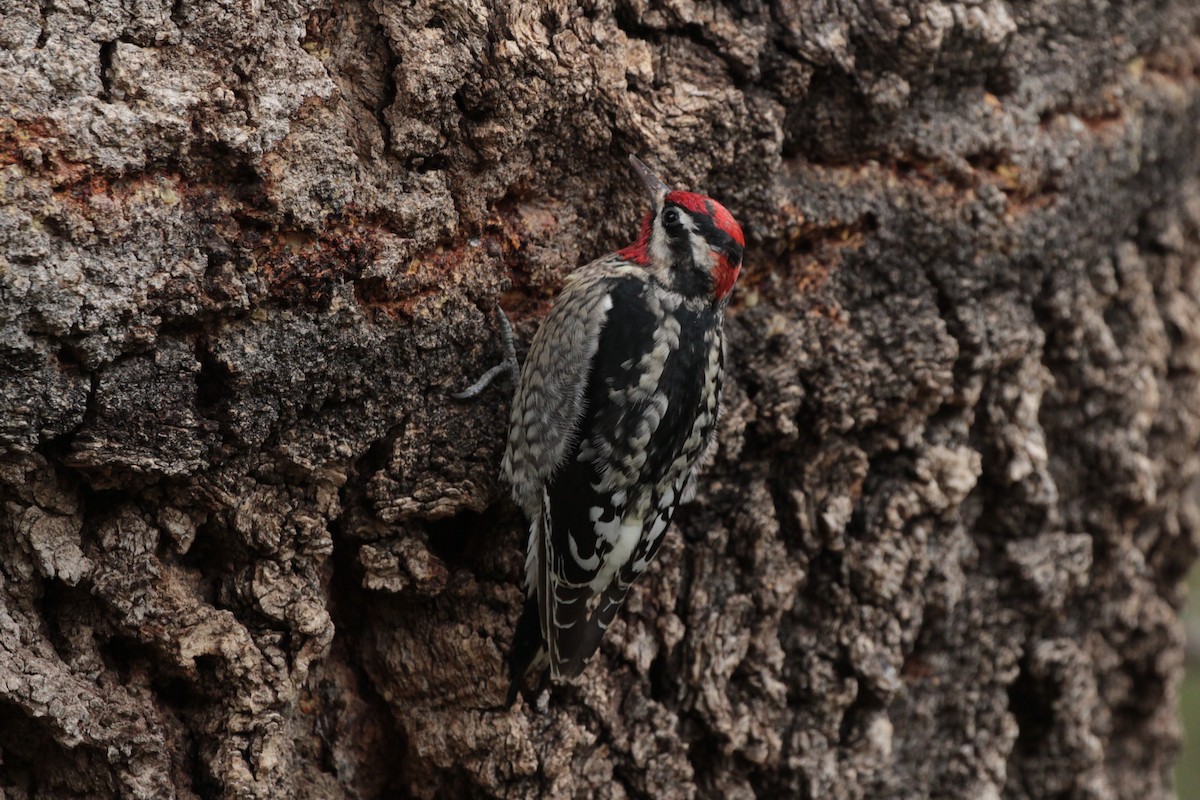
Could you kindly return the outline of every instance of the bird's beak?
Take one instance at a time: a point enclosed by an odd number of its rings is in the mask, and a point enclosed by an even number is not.
[[[661,206],[663,199],[671,190],[636,156],[630,153],[629,160],[642,181],[650,195],[655,207]]]

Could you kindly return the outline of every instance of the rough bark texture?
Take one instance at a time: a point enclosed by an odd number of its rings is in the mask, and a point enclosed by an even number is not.
[[[196,0],[14,0],[0,14],[0,794],[10,797],[752,797],[1153,798],[1171,795],[1181,578],[1195,553],[1200,377],[1200,40],[1189,2],[1040,2],[653,0],[200,2]],[[647,157],[674,184],[715,194],[743,221],[752,243],[729,319],[731,380],[716,463],[581,683],[504,710],[501,661],[519,608],[522,524],[497,478],[508,392],[457,405],[445,396],[499,357],[491,308],[502,301],[526,342],[567,272],[631,236],[643,201],[624,154]]]

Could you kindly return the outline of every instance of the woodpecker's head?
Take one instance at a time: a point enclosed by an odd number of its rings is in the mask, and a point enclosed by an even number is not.
[[[721,204],[706,196],[684,191],[672,191],[635,156],[629,157],[650,194],[653,206],[644,218],[638,241],[620,251],[621,256],[651,269],[662,282],[685,296],[709,297],[716,304],[727,300],[741,268],[744,243],[741,227]]]

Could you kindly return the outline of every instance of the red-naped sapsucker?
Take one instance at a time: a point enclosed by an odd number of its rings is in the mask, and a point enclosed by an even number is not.
[[[742,263],[744,239],[740,226],[720,203],[700,194],[670,190],[638,159],[630,157],[653,200],[635,243],[575,270],[532,341],[512,404],[509,435],[501,473],[511,484],[514,499],[530,520],[525,573],[527,600],[510,653],[510,704],[530,673],[549,671],[554,678],[577,676],[596,649],[632,585],[656,555],[677,506],[691,497],[697,466],[712,443],[720,409],[723,362],[722,316]],[[512,361],[511,334],[505,321],[506,344]],[[485,380],[462,395],[479,393]]]

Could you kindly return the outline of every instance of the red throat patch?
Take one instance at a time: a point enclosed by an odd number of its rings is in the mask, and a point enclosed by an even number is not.
[[[648,212],[644,217],[638,239],[633,243],[618,251],[618,255],[627,260],[642,266],[648,266],[650,262],[649,249],[649,244],[652,232],[653,212]]]
[[[741,262],[731,266],[726,256],[720,255],[717,259],[717,264],[714,268],[713,273],[715,280],[715,286],[714,293],[717,300],[722,302],[731,291],[740,272]]]

